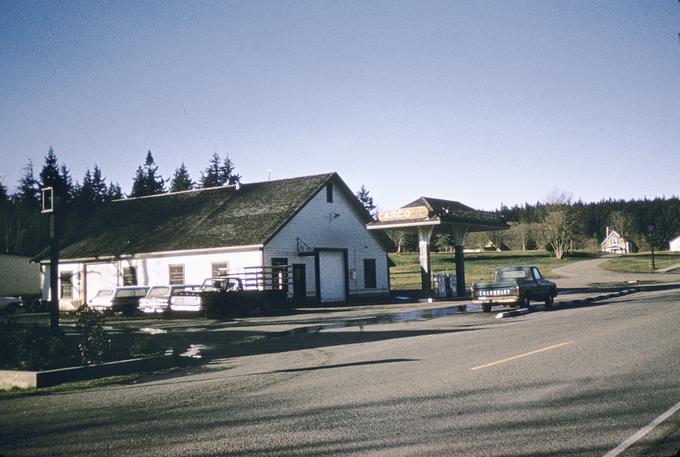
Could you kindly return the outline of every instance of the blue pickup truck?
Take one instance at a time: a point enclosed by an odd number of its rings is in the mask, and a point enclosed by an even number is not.
[[[471,292],[473,303],[481,304],[483,312],[490,312],[493,306],[500,305],[506,305],[530,308],[532,301],[543,301],[547,306],[552,305],[558,293],[556,284],[543,278],[538,268],[534,266],[510,266],[495,270],[493,281],[473,283]]]

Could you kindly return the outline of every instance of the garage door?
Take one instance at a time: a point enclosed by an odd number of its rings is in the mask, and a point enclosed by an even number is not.
[[[345,301],[346,297],[345,258],[343,252],[330,251],[332,252],[319,252],[319,276],[320,294],[321,302],[338,302]]]

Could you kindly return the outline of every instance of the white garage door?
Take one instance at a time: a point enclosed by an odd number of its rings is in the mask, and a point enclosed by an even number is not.
[[[319,255],[320,292],[321,302],[336,302],[345,301],[345,294],[346,290],[345,281],[345,273],[344,256],[343,252],[320,252]]]

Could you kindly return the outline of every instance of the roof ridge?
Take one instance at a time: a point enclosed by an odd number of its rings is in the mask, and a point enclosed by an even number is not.
[[[114,202],[129,201],[136,200],[182,194],[194,192],[198,192],[240,187],[268,183],[274,183],[284,181],[307,179],[310,178],[324,176],[330,176],[338,173],[336,172],[329,172],[325,173],[320,173],[311,175],[274,179],[276,180],[259,181],[226,185],[214,186],[206,188],[191,189],[182,191],[170,192],[166,192],[157,194],[134,197],[130,197],[112,200],[112,204]]]

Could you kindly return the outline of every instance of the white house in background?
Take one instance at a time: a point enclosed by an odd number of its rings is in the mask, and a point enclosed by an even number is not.
[[[616,254],[627,254],[632,252],[633,246],[631,242],[625,239],[615,230],[606,227],[606,236],[601,245],[601,251]]]
[[[31,258],[24,256],[4,254],[0,254],[0,296],[36,296],[40,294],[40,271],[38,265],[30,262]]]
[[[59,274],[60,310],[72,310],[89,300],[102,288],[123,285],[200,284],[205,279],[226,271],[230,274],[240,274],[250,268],[260,268],[280,278],[281,271],[288,271],[286,281],[289,298],[299,303],[342,302],[353,296],[387,294],[389,290],[389,239],[382,234],[368,231],[365,226],[372,218],[336,172],[320,175],[219,187],[145,197],[117,200],[79,225],[78,232],[64,242],[60,254]],[[49,257],[46,251],[34,259],[40,262],[43,298],[49,298]]]
[[[675,252],[680,252],[680,236],[679,236],[675,238],[669,241],[669,250]]]

